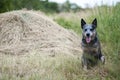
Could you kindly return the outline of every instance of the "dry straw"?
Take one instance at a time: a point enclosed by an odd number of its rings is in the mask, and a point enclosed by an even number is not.
[[[29,11],[22,10],[18,11],[14,11],[0,14],[0,53],[9,54],[19,55],[21,54],[30,53],[33,51],[37,52],[38,53],[50,55],[54,55],[57,53],[62,53],[71,54],[69,55],[77,54],[81,52],[80,44],[80,40],[79,38],[74,32],[67,30],[60,26],[50,19],[43,14],[39,12],[33,11]]]

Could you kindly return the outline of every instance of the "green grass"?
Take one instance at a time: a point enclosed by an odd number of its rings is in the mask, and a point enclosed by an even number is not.
[[[103,48],[104,51],[108,59],[110,64],[112,64],[112,66],[109,66],[112,68],[114,69],[110,69],[111,71],[109,72],[113,73],[110,75],[112,75],[117,79],[115,80],[119,80],[120,78],[119,76],[120,74],[119,70],[120,71],[119,67],[120,61],[119,62],[120,58],[119,54],[120,52],[120,33],[119,35],[120,29],[120,24],[119,26],[120,22],[119,24],[120,18],[120,5],[117,5],[117,6],[110,8],[111,7],[106,7],[106,6],[102,8],[101,8],[96,9],[99,11],[98,14],[93,15],[96,17],[97,17],[98,21],[99,21],[98,26],[99,26],[98,28],[99,36],[103,44],[106,48],[106,49]]]
[[[59,24],[64,27],[64,28],[73,30],[78,34],[81,32],[80,27],[80,23],[77,21],[72,20],[74,21],[70,20],[68,20],[63,18],[59,18],[54,20],[57,22],[59,23],[57,24]]]
[[[105,80],[120,80],[120,76],[119,78],[120,72],[120,67],[119,69],[120,65],[120,21],[119,23],[120,19],[120,4],[119,4],[114,7],[103,6],[101,7],[97,7],[91,10],[92,15],[91,15],[85,20],[89,23],[91,23],[91,21],[95,18],[97,18],[98,22],[98,27],[97,29],[100,40],[102,44],[102,50],[106,57],[106,68],[108,69],[108,73],[109,72],[107,77],[105,77]],[[81,34],[81,30],[79,30],[80,28],[80,21],[79,16],[76,20],[78,21],[76,21],[71,18],[72,19],[67,19],[63,17],[57,17],[56,19],[55,17],[55,21],[59,24],[65,27],[65,28],[74,30],[77,34]],[[93,78],[93,80],[97,80],[98,76],[97,76]]]

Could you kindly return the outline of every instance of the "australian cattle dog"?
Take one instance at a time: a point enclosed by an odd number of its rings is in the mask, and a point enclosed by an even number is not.
[[[82,18],[81,21],[82,35],[82,40],[81,45],[83,50],[83,54],[81,59],[82,61],[82,65],[84,69],[87,69],[97,64],[99,60],[104,64],[105,62],[105,58],[102,53],[101,51],[101,47],[100,42],[98,38],[96,30],[97,26],[97,19],[95,18],[91,24],[86,24],[86,23]]]

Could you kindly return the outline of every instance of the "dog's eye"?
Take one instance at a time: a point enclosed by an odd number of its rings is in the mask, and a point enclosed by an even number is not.
[[[90,31],[93,31],[95,29],[90,29]]]
[[[83,30],[86,31],[87,31],[87,29]]]

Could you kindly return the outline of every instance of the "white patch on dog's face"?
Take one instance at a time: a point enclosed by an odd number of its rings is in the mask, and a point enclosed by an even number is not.
[[[91,24],[88,24],[84,25],[83,31],[83,35],[86,37],[88,37],[89,34],[89,37],[92,37],[96,32],[94,28],[93,28]]]
[[[83,35],[87,43],[88,43],[92,42],[90,41],[94,39],[96,35],[96,31],[92,24],[87,24],[83,26]]]
[[[81,21],[81,27],[83,30],[83,34],[82,32],[83,36],[83,37],[86,41],[86,43],[90,43],[91,41],[95,39],[96,34],[97,34],[95,29],[97,26],[97,19],[95,18],[92,23],[93,24],[86,24],[86,23],[82,18]]]

